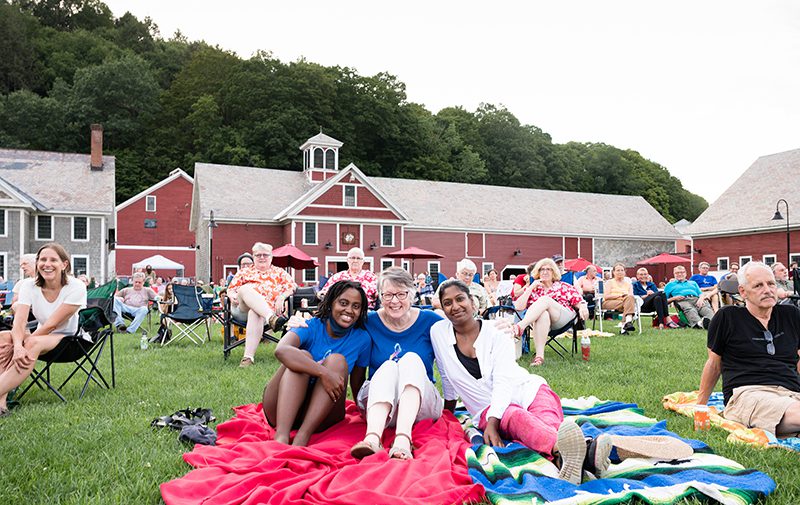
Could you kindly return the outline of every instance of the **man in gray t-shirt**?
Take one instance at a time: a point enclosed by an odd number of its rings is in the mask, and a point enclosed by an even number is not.
[[[144,287],[145,275],[141,272],[136,272],[132,277],[133,286],[125,288],[117,292],[114,301],[114,310],[116,317],[114,323],[119,332],[135,333],[148,313],[148,304],[150,300],[154,300],[158,297],[154,290],[148,287]],[[123,315],[129,315],[134,318],[130,325],[126,327],[124,323]]]

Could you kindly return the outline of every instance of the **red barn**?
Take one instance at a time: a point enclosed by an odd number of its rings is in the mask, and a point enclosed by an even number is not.
[[[307,140],[300,148],[303,152],[303,171],[291,171],[196,163],[191,208],[191,228],[196,237],[198,277],[209,279],[209,265],[216,280],[235,268],[235,259],[259,240],[277,246],[290,242],[318,260],[320,268],[296,273],[297,282],[314,283],[320,276],[346,268],[346,253],[354,245],[365,250],[365,267],[378,271],[390,265],[410,266],[410,262],[386,257],[387,253],[413,245],[445,255],[441,260],[415,260],[413,270],[453,275],[456,262],[465,257],[472,259],[482,273],[495,267],[504,278],[520,271],[530,262],[558,253],[568,257],[581,256],[607,267],[619,260],[634,265],[638,260],[663,252],[673,252],[680,233],[640,196],[620,196],[366,176],[354,164],[338,169],[340,141],[321,133]]]
[[[161,275],[171,277],[177,275],[195,276],[195,236],[189,229],[193,183],[193,178],[180,169],[174,169],[168,177],[126,201],[116,207],[117,220],[116,271],[118,275],[131,275],[132,265],[154,255],[161,255],[184,266],[183,271],[173,270],[156,271]]]
[[[797,188],[800,177],[800,149],[760,157],[711,205],[697,219],[687,230],[693,240],[695,266],[702,261],[708,262],[713,270],[728,271],[731,262],[742,264],[752,260],[771,264],[777,261],[787,266],[792,262],[800,262],[800,220],[797,213],[800,209],[800,193]],[[787,226],[788,225],[791,250],[787,252]],[[789,209],[793,211],[795,217],[790,221]]]

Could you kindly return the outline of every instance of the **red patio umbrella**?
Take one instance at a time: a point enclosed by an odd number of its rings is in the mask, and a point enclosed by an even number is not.
[[[656,283],[669,281],[673,274],[673,270],[676,265],[685,265],[689,271],[690,269],[691,260],[687,258],[667,253],[663,253],[653,257],[638,262],[636,266],[649,266],[649,272]]]
[[[564,267],[566,271],[571,271],[575,272],[584,271],[589,265],[594,266],[599,272],[603,272],[601,268],[585,259],[580,257],[564,261]]]
[[[654,257],[639,261],[636,265],[652,265],[670,263],[691,263],[691,259],[667,253],[662,253]]]
[[[273,250],[273,265],[283,268],[290,267],[296,269],[308,269],[318,266],[318,263],[305,253],[292,244],[287,244]]]
[[[444,255],[440,254],[416,247],[411,246],[407,248],[385,254],[385,257],[412,259],[412,273],[414,270],[414,259],[431,259],[444,258]]]

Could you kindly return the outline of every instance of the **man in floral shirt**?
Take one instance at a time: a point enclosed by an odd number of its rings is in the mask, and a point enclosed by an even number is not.
[[[331,276],[323,288],[318,294],[318,298],[322,299],[332,285],[339,281],[346,280],[352,280],[360,283],[366,294],[370,308],[374,309],[377,296],[377,276],[371,271],[363,269],[364,257],[364,252],[361,248],[355,247],[348,251],[347,262],[349,267],[348,270],[339,272]]]

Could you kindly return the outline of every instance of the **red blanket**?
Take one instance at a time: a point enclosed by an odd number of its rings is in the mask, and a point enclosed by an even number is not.
[[[465,450],[469,445],[457,420],[448,411],[437,421],[426,420],[415,424],[412,435],[416,449],[413,461],[390,460],[387,450],[359,461],[350,456],[349,448],[364,437],[366,426],[354,404],[348,400],[346,417],[343,422],[311,438],[308,448],[296,448],[272,441],[274,431],[266,422],[260,404],[237,407],[235,418],[218,425],[218,445],[214,447],[198,445],[191,452],[184,454],[184,460],[195,468],[183,477],[160,485],[162,496],[167,505],[203,504],[254,504],[259,503],[324,504],[423,503],[459,503],[483,500],[484,488],[472,482],[467,472]],[[386,430],[383,439],[384,446],[390,447],[394,437],[393,430]]]

